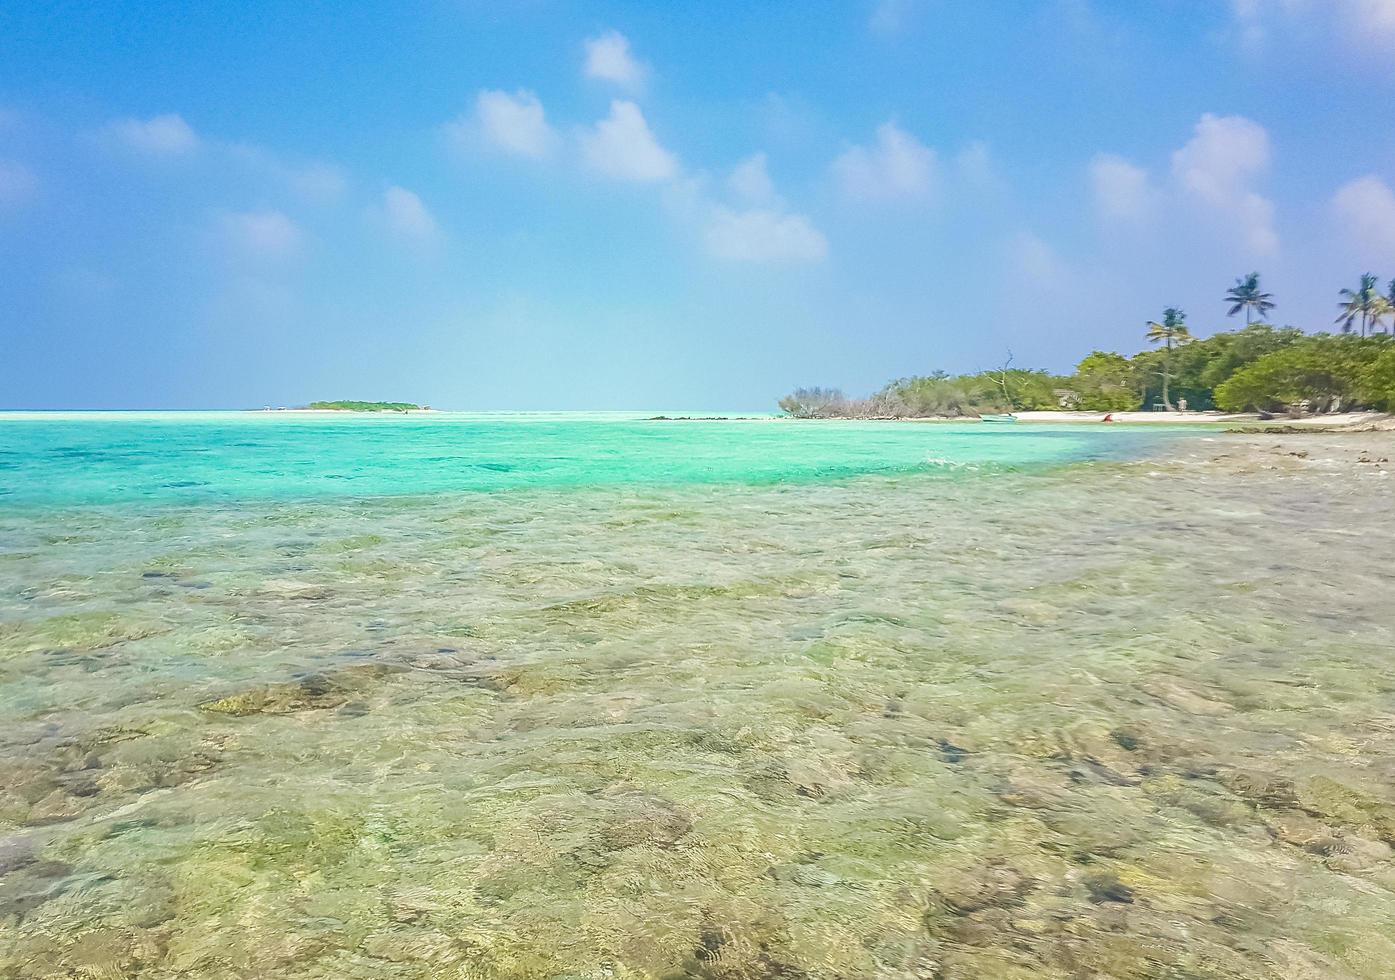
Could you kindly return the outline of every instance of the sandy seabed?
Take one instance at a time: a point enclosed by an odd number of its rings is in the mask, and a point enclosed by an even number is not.
[[[877,476],[797,484],[537,489],[498,493],[0,513],[0,936],[0,974],[7,977],[258,978],[620,977],[799,978],[1383,978],[1395,962],[1395,610],[1391,597],[1392,435],[1216,435],[1140,460]]]

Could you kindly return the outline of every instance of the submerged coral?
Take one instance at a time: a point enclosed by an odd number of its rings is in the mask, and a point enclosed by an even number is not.
[[[1395,610],[1385,597],[1392,529],[1381,473],[1311,436],[1300,459],[1243,436],[1144,462],[765,486],[605,488],[314,502],[5,513],[0,535],[17,553],[0,571],[0,973],[7,977],[578,978],[1362,978],[1388,977],[1395,917]]]

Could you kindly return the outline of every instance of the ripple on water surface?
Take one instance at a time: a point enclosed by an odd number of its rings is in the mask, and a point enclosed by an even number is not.
[[[978,424],[801,423],[769,419],[716,422],[659,421],[622,415],[582,418],[554,415],[502,418],[490,415],[334,416],[267,413],[78,413],[45,417],[0,413],[0,486],[11,505],[61,506],[79,504],[155,502],[185,503],[608,485],[678,486],[692,484],[800,482],[870,474],[915,473],[957,468],[1000,467],[1127,456],[1181,435],[1175,430],[1040,425],[995,427]]]
[[[132,499],[96,507],[27,505],[0,510],[0,873],[0,973],[6,976],[259,977],[1387,977],[1395,908],[1395,677],[1385,563],[1394,538],[1383,467],[1224,440],[1188,442],[1159,461],[865,475],[840,480],[611,482],[484,493]]]

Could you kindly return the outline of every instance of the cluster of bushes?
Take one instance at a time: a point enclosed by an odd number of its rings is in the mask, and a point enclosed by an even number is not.
[[[421,406],[413,403],[399,402],[387,402],[344,400],[334,401],[316,401],[309,404],[307,408],[315,410],[329,410],[359,412],[404,412],[420,410]]]
[[[1225,411],[1285,411],[1322,413],[1362,409],[1395,410],[1395,342],[1390,335],[1306,334],[1293,327],[1275,328],[1266,324],[1254,324],[1237,331],[1219,333],[1205,339],[1191,341],[1170,351],[1151,350],[1128,359],[1142,397],[1129,407],[1152,407],[1161,397],[1160,379],[1165,362],[1169,368],[1172,400],[1186,399],[1189,408],[1200,410],[1216,408]]]
[[[1365,408],[1395,411],[1395,343],[1389,335],[1362,337],[1346,335],[1317,335],[1306,337],[1243,366],[1215,387],[1215,402],[1221,409],[1231,411],[1259,410],[1276,411],[1285,409],[1318,412],[1334,412]]]
[[[795,417],[959,417],[1006,411],[1072,409],[1106,412],[1142,409],[1185,401],[1189,409],[1333,412],[1366,408],[1395,411],[1395,339],[1389,335],[1305,334],[1296,328],[1258,323],[1198,340],[1184,334],[1172,347],[1143,351],[1131,357],[1097,350],[1083,358],[1072,375],[1052,375],[1044,371],[1005,370],[953,376],[941,372],[893,381],[868,399],[849,399],[835,389],[800,389],[780,401],[780,408]]]
[[[927,376],[906,378],[892,382],[874,397],[900,409],[899,414],[915,417],[970,415],[1014,410],[1051,409],[1059,407],[1059,379],[1044,371],[1009,369],[1003,371],[954,376],[939,372]]]
[[[1048,409],[1059,407],[1058,380],[1045,371],[1009,370],[956,376],[941,372],[893,381],[867,399],[851,399],[835,388],[800,388],[780,400],[779,407],[788,414],[800,418],[872,418],[955,417],[1033,408]]]
[[[816,387],[797,388],[790,394],[780,399],[778,404],[781,410],[794,417],[802,418],[869,417],[876,414],[867,410],[865,405],[855,403],[846,397],[840,389]]]

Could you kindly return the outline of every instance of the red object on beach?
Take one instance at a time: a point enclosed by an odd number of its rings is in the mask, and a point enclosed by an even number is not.
[[[1102,420],[1104,422],[1114,422],[1113,418],[1112,413],[1108,413]]]

